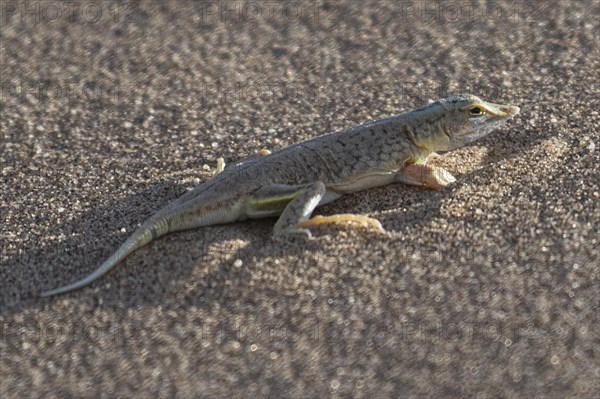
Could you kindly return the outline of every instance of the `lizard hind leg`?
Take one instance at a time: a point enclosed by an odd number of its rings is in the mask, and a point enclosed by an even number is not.
[[[315,182],[307,187],[307,188],[289,202],[282,212],[274,227],[273,232],[275,236],[292,233],[303,233],[310,237],[312,236],[310,230],[301,225],[302,222],[306,222],[311,215],[314,209],[318,206],[326,192],[326,186],[321,182]]]
[[[219,174],[223,172],[225,168],[225,162],[223,157],[217,159],[217,167],[216,174]]]
[[[268,186],[255,193],[246,204],[246,215],[251,218],[280,215],[273,229],[273,236],[279,236],[290,234],[301,233],[311,237],[312,235],[308,227],[316,225],[346,222],[351,221],[358,222],[362,225],[368,225],[377,228],[380,232],[384,231],[379,221],[362,215],[343,214],[328,216],[318,216],[309,218],[316,207],[335,200],[340,194],[326,189],[324,183],[318,181],[311,184],[295,186],[281,185]]]
[[[346,222],[356,222],[363,226],[371,226],[378,230],[379,232],[384,234],[385,230],[382,226],[379,220],[364,215],[348,214],[335,214],[337,215],[326,216],[322,216],[318,215],[308,220],[301,222],[296,225],[299,227],[306,227],[314,225],[325,224],[334,224]]]
[[[316,182],[311,184],[297,185],[292,185],[276,184],[263,187],[249,197],[246,202],[244,211],[247,217],[252,218],[258,218],[274,216],[280,216],[274,227],[274,235],[281,235],[289,233],[303,233],[310,236],[310,232],[306,229],[302,228],[296,228],[295,225],[300,222],[308,219],[315,207],[329,198],[323,198],[326,194],[326,190],[324,184],[320,182]]]
[[[378,220],[363,215],[345,214],[340,214],[328,216],[315,216],[309,219],[312,212],[318,205],[329,202],[338,197],[338,194],[326,190],[325,185],[321,182],[316,182],[311,185],[303,192],[292,200],[283,211],[274,228],[274,235],[299,232],[307,234],[310,238],[311,234],[308,227],[316,225],[338,223],[346,222],[350,221],[357,222],[364,226],[373,226],[382,233],[386,233]]]
[[[216,174],[219,174],[223,172],[226,166],[226,164],[224,160],[225,159],[221,157],[217,159],[217,163]],[[255,156],[265,156],[271,154],[271,151],[265,148],[264,148],[260,150],[259,150]],[[253,155],[250,159],[254,157]]]
[[[278,236],[297,233],[301,233],[311,237],[311,232],[307,228],[300,226],[300,223],[307,221],[315,208],[319,205],[332,201],[340,195],[326,190],[324,183],[318,181],[310,184],[300,185],[273,185],[264,187],[253,194],[247,201],[245,212],[248,217],[255,218],[270,216],[279,216],[273,230],[273,235]]]

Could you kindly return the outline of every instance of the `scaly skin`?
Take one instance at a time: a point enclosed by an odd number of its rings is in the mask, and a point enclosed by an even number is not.
[[[426,165],[428,157],[435,151],[447,151],[464,146],[484,136],[519,113],[519,107],[488,103],[473,95],[460,95],[443,99],[407,113],[372,122],[335,133],[323,135],[270,153],[264,150],[257,156],[227,167],[218,176],[194,189],[167,206],[147,221],[110,257],[90,275],[69,285],[42,293],[41,296],[49,296],[81,288],[97,279],[115,266],[128,255],[153,240],[168,233],[197,227],[263,217],[281,215],[274,227],[274,235],[302,232],[311,235],[307,227],[316,224],[353,220],[374,225],[382,230],[378,221],[359,215],[338,215],[309,219],[314,208],[334,200],[346,194],[396,182],[423,186],[435,189],[442,188],[455,180],[447,171]]]

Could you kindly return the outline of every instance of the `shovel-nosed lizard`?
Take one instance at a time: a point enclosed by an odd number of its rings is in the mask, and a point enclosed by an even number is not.
[[[348,214],[309,218],[316,207],[333,201],[343,195],[396,182],[439,189],[455,181],[454,177],[444,169],[426,164],[428,159],[435,151],[448,151],[464,146],[484,136],[519,113],[519,107],[489,103],[473,95],[459,95],[446,98],[412,111],[337,132],[323,135],[269,153],[268,151],[225,168],[216,177],[188,192],[155,214],[133,233],[117,251],[88,276],[69,285],[43,292],[41,296],[49,296],[81,288],[105,274],[131,253],[155,239],[168,233],[204,226],[227,223],[253,218],[280,216],[274,226],[274,236],[298,232],[310,235],[309,226],[318,224],[356,221],[383,229],[377,220],[365,216]]]

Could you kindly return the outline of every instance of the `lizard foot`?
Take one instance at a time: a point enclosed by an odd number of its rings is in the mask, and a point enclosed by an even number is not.
[[[218,174],[222,173],[225,167],[225,165],[224,158],[218,158],[217,161],[217,169],[216,174]]]
[[[376,219],[366,216],[362,215],[348,214],[336,214],[338,215],[326,216],[315,216],[308,220],[301,222],[296,225],[298,227],[305,227],[313,225],[328,224],[334,223],[349,222],[357,222],[364,226],[371,226],[378,230],[381,233],[386,233],[380,222]]]
[[[397,175],[397,180],[406,184],[417,185],[436,190],[439,190],[455,182],[456,178],[448,171],[440,167],[436,167],[424,164],[409,164]]]

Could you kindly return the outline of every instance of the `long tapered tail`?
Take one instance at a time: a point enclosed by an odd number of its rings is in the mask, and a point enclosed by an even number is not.
[[[224,205],[227,201],[222,196],[215,199],[208,196],[202,198],[197,195],[206,189],[200,185],[196,190],[187,193],[161,210],[147,221],[139,228],[119,247],[117,251],[88,276],[71,284],[41,293],[40,296],[46,297],[68,292],[88,285],[109,271],[130,254],[157,238],[173,232],[204,226],[235,221],[244,219],[243,202],[231,201],[229,205]],[[232,196],[236,196],[240,193],[236,192]]]
[[[166,219],[152,219],[145,223],[137,230],[134,233],[119,249],[104,262],[96,270],[86,277],[71,284],[41,293],[40,297],[46,297],[67,292],[78,289],[94,281],[106,273],[114,267],[121,261],[130,254],[153,240],[170,232],[169,225]]]

